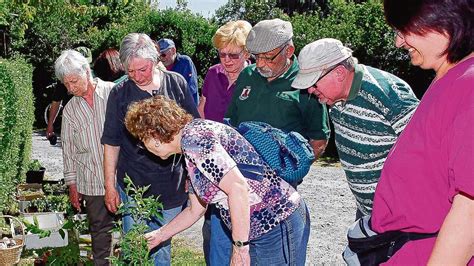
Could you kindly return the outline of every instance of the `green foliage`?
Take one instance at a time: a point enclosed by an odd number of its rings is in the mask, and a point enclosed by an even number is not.
[[[8,60],[0,59],[0,94],[0,212],[9,204],[7,202],[11,200],[8,195],[15,190],[16,185],[22,180],[24,180],[31,151],[31,142],[32,126],[34,118],[33,113],[33,98],[31,84],[32,74],[31,67],[24,60],[20,59]]]
[[[419,91],[424,89],[426,85],[414,86],[413,77],[412,75],[415,71],[409,63],[407,53],[395,47],[393,30],[386,24],[383,13],[383,7],[381,2],[377,0],[371,0],[361,3],[356,3],[351,1],[339,0],[331,0],[328,13],[324,15],[318,10],[308,13],[296,14],[290,18],[294,29],[294,42],[298,53],[306,44],[322,38],[333,38],[338,39],[353,50],[353,55],[358,58],[360,63],[375,67],[392,73],[404,79]],[[427,81],[430,76],[425,74],[421,79]]]
[[[149,186],[141,187],[135,186],[129,176],[127,174],[124,180],[126,185],[125,192],[129,196],[134,200],[124,203],[122,202],[117,213],[120,215],[130,215],[135,222],[130,230],[122,236],[120,241],[121,253],[119,257],[113,256],[110,260],[113,265],[148,265],[154,265],[153,259],[149,257],[149,252],[144,234],[150,230],[146,223],[153,218],[157,218],[161,219],[162,215],[160,211],[163,207],[161,202],[159,202],[158,197],[151,196],[149,197],[144,197],[145,192],[148,190]],[[115,231],[121,231],[121,224],[119,221],[116,225]]]
[[[199,77],[199,84],[202,84],[202,80],[210,66],[217,63],[217,51],[213,48],[211,40],[218,27],[201,16],[193,14],[188,10],[180,10],[168,9],[151,13],[149,19],[149,24],[152,25],[150,33],[151,39],[168,38],[173,39],[177,47],[177,52],[190,56],[195,64]]]
[[[32,160],[31,160],[28,165],[28,170],[31,171],[38,171],[43,167],[40,162],[36,159]]]
[[[234,20],[240,20],[238,19],[246,20],[253,25],[262,20],[269,19],[277,18],[281,18],[287,20],[287,16],[285,16],[282,10],[277,7],[277,1],[275,0],[262,1],[244,0],[235,0],[233,1],[229,1],[223,6],[216,10],[214,19],[215,19],[218,25],[222,25],[229,21]]]

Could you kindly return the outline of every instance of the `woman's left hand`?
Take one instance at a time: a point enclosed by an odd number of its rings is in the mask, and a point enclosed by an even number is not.
[[[160,229],[156,229],[158,230],[155,230],[145,234],[145,239],[146,239],[148,243],[147,243],[149,250],[157,246],[162,242],[165,241],[162,239],[162,235]]]
[[[249,246],[247,245],[248,246],[240,247],[233,246],[233,248],[231,260],[231,266],[246,266],[250,265],[250,261]]]

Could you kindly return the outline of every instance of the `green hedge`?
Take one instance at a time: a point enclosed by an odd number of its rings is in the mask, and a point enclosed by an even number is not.
[[[8,60],[0,59],[0,161],[0,211],[8,207],[6,202],[17,184],[24,179],[27,164],[29,161],[32,143],[32,127],[34,120],[34,102],[32,90],[32,71],[31,66],[21,59]]]

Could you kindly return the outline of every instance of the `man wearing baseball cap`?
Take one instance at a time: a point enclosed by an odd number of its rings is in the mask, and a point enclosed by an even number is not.
[[[339,40],[327,38],[318,40],[307,45],[302,49],[299,55],[300,71],[291,86],[298,89],[307,89],[309,93],[316,95],[321,103],[329,105],[330,109],[329,114],[334,124],[336,147],[351,190],[355,197],[357,205],[357,218],[371,213],[374,194],[377,183],[379,179],[383,164],[391,148],[413,114],[419,102],[409,85],[399,78],[387,72],[357,63],[357,59],[352,56],[352,51],[343,45]]]
[[[178,73],[182,75],[185,79],[188,85],[188,87],[193,97],[196,107],[199,103],[199,98],[197,76],[197,72],[194,64],[189,56],[178,53],[177,52],[175,44],[173,40],[164,38],[157,41],[158,46],[160,55],[159,58],[168,71],[173,71]]]
[[[246,40],[246,49],[256,58],[256,63],[249,66],[242,70],[236,82],[232,100],[226,114],[233,126],[237,126],[243,121],[261,121],[286,131],[297,131],[311,142],[316,157],[320,156],[326,146],[330,131],[326,106],[321,105],[316,99],[309,97],[306,91],[295,90],[290,86],[298,72],[298,60],[294,54],[295,48],[292,40],[293,32],[291,23],[280,19],[259,21],[249,33]],[[286,248],[293,251],[289,256],[297,258],[296,265],[304,265],[306,254],[306,246],[308,239],[305,229],[301,229],[302,235],[295,235]],[[270,252],[253,259],[252,263],[264,265],[275,264],[285,264],[285,255]],[[211,247],[210,251],[212,259],[214,252],[224,252],[231,240],[216,242],[214,237],[218,231],[215,220],[211,215]],[[230,254],[227,254],[227,261],[224,255],[220,257],[222,265],[228,265]],[[278,246],[271,251],[281,251]],[[239,248],[233,247],[234,252]],[[297,184],[292,184],[295,188]]]
[[[248,35],[246,42],[246,49],[256,57],[256,63],[249,66],[242,71],[237,80],[233,98],[226,114],[232,125],[236,126],[245,121],[261,121],[286,131],[297,131],[308,139],[313,147],[316,157],[320,156],[324,150],[330,133],[326,107],[320,104],[315,100],[303,95],[305,93],[291,88],[291,83],[298,72],[298,62],[294,54],[295,48],[292,41],[293,33],[291,23],[280,19],[262,20],[254,26]]]

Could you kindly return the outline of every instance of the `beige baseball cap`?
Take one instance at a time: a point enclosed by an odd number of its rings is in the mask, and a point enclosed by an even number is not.
[[[352,50],[344,46],[340,40],[329,38],[324,38],[306,45],[300,52],[298,57],[299,71],[295,79],[292,83],[292,87],[299,89],[305,89],[314,85],[324,71],[334,66],[352,56]]]

